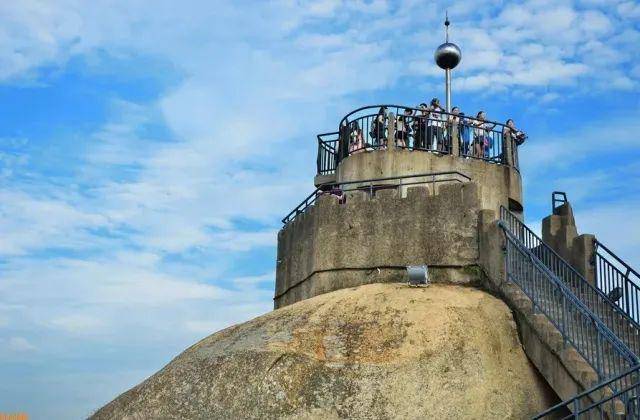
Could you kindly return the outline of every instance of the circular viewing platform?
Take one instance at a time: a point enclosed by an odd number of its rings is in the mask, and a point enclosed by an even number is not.
[[[506,166],[519,171],[517,146],[524,142],[525,136],[512,126],[484,119],[422,107],[417,108],[398,105],[372,105],[353,110],[341,120],[337,131],[318,135],[317,173],[315,182],[317,186],[336,183],[336,174],[341,163],[354,155],[376,151],[403,150],[440,155],[448,155]]]

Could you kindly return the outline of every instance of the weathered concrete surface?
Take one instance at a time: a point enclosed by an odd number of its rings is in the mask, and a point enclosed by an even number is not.
[[[554,209],[554,214],[550,215],[543,219],[542,224],[542,240],[561,256],[566,261],[576,269],[586,280],[595,286],[596,278],[595,265],[592,263],[595,252],[595,236],[591,234],[585,234],[579,235],[571,206],[568,202]]]
[[[412,288],[398,284],[375,284],[337,291],[306,300],[214,334],[188,349],[156,374],[99,410],[94,419],[180,418],[185,419],[242,418],[367,419],[420,418],[447,419],[525,419],[551,405],[555,397],[530,364],[521,347],[511,312],[502,301],[482,291],[469,287],[434,285],[427,288]]]
[[[481,208],[498,211],[501,204],[509,209],[509,199],[517,203],[517,207],[522,208],[522,185],[520,173],[516,170],[508,166],[489,163],[481,160],[450,155],[441,155],[429,152],[411,151],[400,149],[388,149],[355,154],[348,157],[341,161],[337,169],[337,182],[355,181],[366,179],[437,172],[457,171],[470,176],[478,188]]]
[[[313,207],[283,228],[278,235],[275,304],[276,308],[325,292],[371,282],[397,281],[407,265],[428,264],[435,280],[454,283],[470,282],[477,278],[475,269],[478,259],[477,221],[479,206],[478,186],[473,183],[438,185],[435,195],[427,187],[419,186],[407,188],[406,197],[401,197],[396,190],[380,190],[372,200],[364,193],[349,194],[346,204],[340,204],[331,196],[321,196]]]

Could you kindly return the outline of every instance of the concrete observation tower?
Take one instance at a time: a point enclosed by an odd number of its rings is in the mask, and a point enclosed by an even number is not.
[[[482,211],[487,211],[487,217],[497,219],[500,205],[522,215],[522,186],[515,141],[507,134],[503,135],[504,124],[451,115],[451,72],[461,60],[461,49],[449,40],[449,18],[445,20],[446,42],[436,49],[434,58],[437,65],[446,71],[446,110],[404,105],[370,105],[349,112],[338,123],[337,131],[318,135],[316,189],[283,220],[284,225],[278,236],[277,278],[274,302],[276,308],[326,292],[366,283],[398,281],[406,277],[406,266],[427,265],[432,281],[468,283],[477,281],[481,251],[478,247],[478,231]]]
[[[542,237],[523,223],[522,187],[517,149],[525,137],[512,126],[456,114],[451,107],[451,72],[461,60],[461,50],[448,40],[449,19],[445,19],[446,42],[436,49],[435,61],[445,72],[446,111],[437,102],[417,105],[369,105],[350,112],[338,121],[336,131],[319,135],[315,189],[285,217],[278,238],[275,311],[207,337],[185,351],[156,374],[96,412],[93,418],[429,418],[640,419],[640,274],[591,234],[579,233],[566,193],[553,192],[550,215],[542,221]],[[427,272],[431,287],[408,287],[417,272],[426,280]]]

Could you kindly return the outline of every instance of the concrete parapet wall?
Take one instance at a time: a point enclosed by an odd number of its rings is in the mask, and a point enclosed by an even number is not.
[[[471,177],[472,181],[479,186],[480,208],[498,211],[501,205],[518,212],[522,211],[522,186],[520,173],[511,167],[487,162],[482,160],[451,155],[442,155],[435,153],[391,148],[387,150],[379,150],[354,154],[346,158],[338,165],[337,174],[337,182],[344,182],[383,177],[401,176],[422,173],[457,171]]]
[[[365,193],[350,193],[345,204],[341,204],[332,196],[321,196],[313,207],[279,231],[275,306],[279,307],[332,290],[374,282],[397,281],[407,265],[428,264],[433,280],[463,283],[478,279],[474,271],[478,261],[478,236],[477,223],[480,201],[477,184],[472,183],[453,183],[438,185],[434,191],[424,186],[407,187],[405,198],[396,190],[381,190],[372,199]]]

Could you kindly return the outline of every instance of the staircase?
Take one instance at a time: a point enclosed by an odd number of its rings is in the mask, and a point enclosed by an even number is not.
[[[533,311],[544,316],[559,332],[566,346],[572,346],[597,374],[597,385],[542,413],[535,418],[557,418],[568,409],[574,414],[564,418],[640,418],[638,397],[640,390],[640,326],[634,318],[601,290],[588,282],[514,215],[502,207],[499,227],[504,231],[506,259],[506,279],[518,287],[531,302]]]

